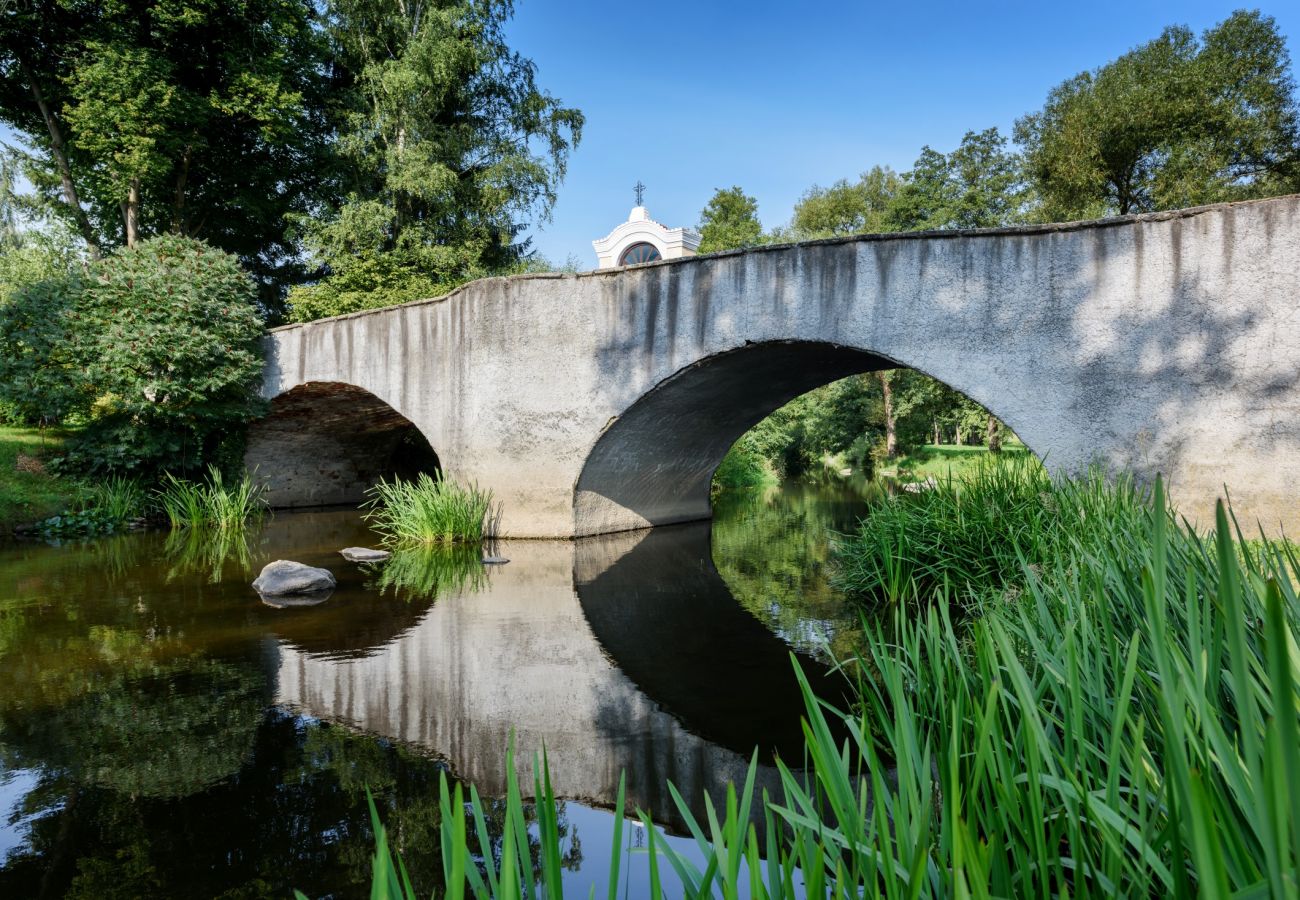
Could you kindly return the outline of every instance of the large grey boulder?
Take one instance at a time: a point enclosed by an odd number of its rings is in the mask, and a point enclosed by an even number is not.
[[[316,594],[332,590],[336,585],[336,581],[332,573],[325,569],[312,567],[296,562],[283,560],[276,560],[265,566],[252,586],[264,597],[275,597],[295,595]]]
[[[338,551],[347,561],[360,563],[365,562],[378,562],[388,559],[391,555],[390,551],[359,547],[349,547]]]

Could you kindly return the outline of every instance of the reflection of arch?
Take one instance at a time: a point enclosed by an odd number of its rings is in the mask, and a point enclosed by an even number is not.
[[[622,266],[639,264],[658,260],[662,258],[659,249],[651,243],[642,241],[631,245],[620,255],[618,265]]]
[[[650,531],[634,547],[611,564],[599,559],[606,546],[599,538],[576,543],[575,589],[593,635],[617,667],[644,693],[696,734],[747,757],[757,746],[765,755],[775,751],[791,764],[800,762],[803,745],[800,721],[805,709],[790,658],[791,648],[739,604],[712,562],[710,524],[696,523]],[[844,707],[848,697],[848,681],[809,656],[795,655],[818,696]],[[626,717],[610,715],[611,721],[623,721]],[[588,565],[588,555],[601,561]]]
[[[439,460],[423,435],[411,422],[374,394],[353,385],[337,382],[310,382],[296,386],[272,399],[269,414],[250,428],[245,463],[267,489],[266,499],[275,508],[357,503],[380,477],[412,478],[419,473],[439,470]]]
[[[752,344],[707,358],[679,371],[645,393],[612,422],[596,442],[577,481],[574,498],[576,535],[585,535],[709,518],[712,475],[732,444],[771,412],[803,393],[849,375],[898,367],[900,363],[870,352],[836,344],[807,341],[774,341]]]

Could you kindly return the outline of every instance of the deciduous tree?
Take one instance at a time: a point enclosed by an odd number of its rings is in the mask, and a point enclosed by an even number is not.
[[[757,212],[757,201],[737,186],[726,189],[717,189],[701,214],[700,227],[701,243],[697,252],[704,253],[755,246],[763,241],[762,227]]]

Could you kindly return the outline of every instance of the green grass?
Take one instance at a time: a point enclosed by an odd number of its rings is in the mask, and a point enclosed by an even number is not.
[[[262,487],[256,484],[248,473],[242,473],[241,479],[228,484],[215,466],[209,466],[207,478],[200,482],[180,479],[170,473],[164,474],[161,485],[154,493],[155,503],[173,529],[184,528],[200,528],[210,531],[227,531],[241,528],[248,522],[259,518],[267,512]]]
[[[949,477],[960,479],[972,474],[991,459],[1019,460],[1033,457],[1025,446],[1018,442],[1005,442],[1001,454],[991,454],[984,445],[923,445],[897,458],[890,465],[882,465],[877,473],[905,481],[942,480]]]
[[[697,821],[682,798],[672,793],[703,860],[695,863],[659,841],[646,814],[651,896],[791,897],[800,884],[808,897],[1296,897],[1300,892],[1300,604],[1295,591],[1300,565],[1289,545],[1264,543],[1246,554],[1222,506],[1210,541],[1175,520],[1158,484],[1152,496],[1126,488],[1104,498],[1104,482],[1059,489],[1121,514],[1087,526],[1082,538],[1035,558],[1032,543],[1023,545],[1020,594],[989,596],[974,622],[955,624],[945,583],[922,615],[896,616],[868,628],[866,650],[857,663],[861,708],[839,711],[814,698],[803,675],[806,770],[780,764],[781,796],[755,796],[752,775]],[[446,897],[563,897],[556,806],[544,756],[534,764],[538,838],[536,862],[531,858],[521,792],[510,761],[503,853],[494,854],[478,794],[441,786],[441,846]],[[375,815],[374,897],[420,897]],[[619,816],[609,881],[595,892],[613,898],[619,892]]]
[[[72,508],[83,493],[83,488],[77,481],[47,473],[18,471],[18,455],[41,460],[57,454],[65,439],[60,433],[47,430],[44,435],[34,428],[0,427],[0,533],[10,532],[15,526],[31,523]]]
[[[480,542],[493,536],[498,511],[494,504],[492,492],[472,484],[467,486],[444,479],[440,473],[434,477],[421,473],[414,482],[395,479],[390,482],[382,479],[369,490],[365,516],[387,545],[408,546]]]

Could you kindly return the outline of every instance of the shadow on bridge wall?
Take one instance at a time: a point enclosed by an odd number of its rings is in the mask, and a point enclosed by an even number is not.
[[[432,474],[440,469],[439,458],[416,426],[382,400],[364,389],[337,382],[308,382],[273,398],[269,414],[250,427],[245,463],[265,489],[267,502],[274,508],[306,507],[360,503],[367,489],[381,478],[402,477],[410,480],[423,471]]]

